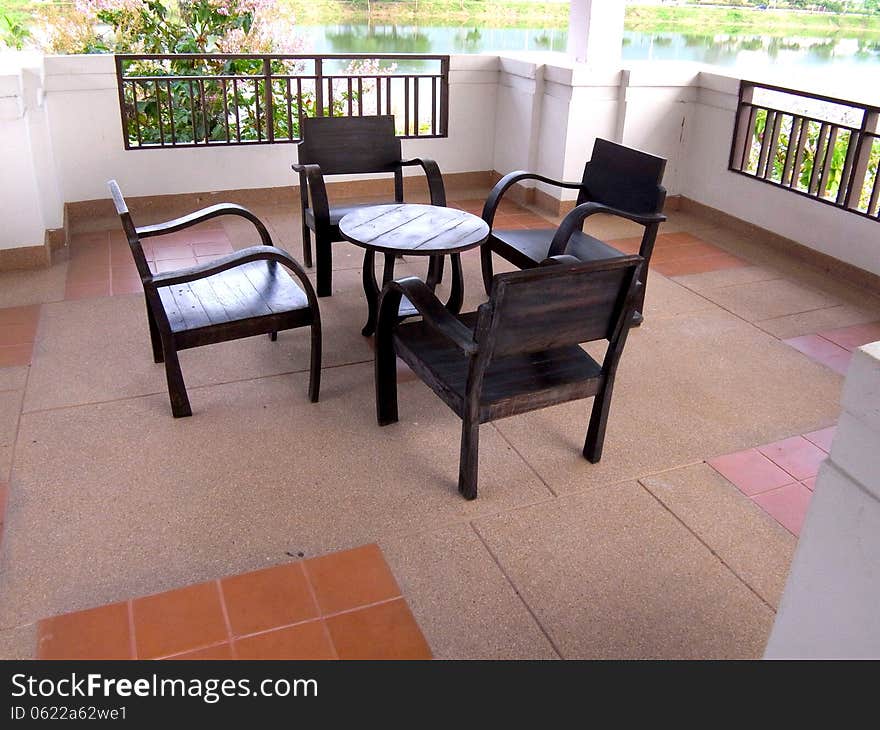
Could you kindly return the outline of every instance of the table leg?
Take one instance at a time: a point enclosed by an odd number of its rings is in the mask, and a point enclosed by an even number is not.
[[[444,256],[431,256],[430,258],[426,282],[427,286],[433,291],[442,280],[444,265]]]
[[[368,318],[366,323],[362,330],[362,336],[371,336],[375,331],[378,314],[378,302],[380,291],[375,275],[375,252],[371,249],[366,249],[364,259],[362,277],[363,286],[368,308]]]
[[[445,307],[453,314],[458,314],[461,310],[463,302],[464,290],[463,272],[461,262],[460,254],[456,253],[450,255],[452,271],[452,278],[450,295]]]

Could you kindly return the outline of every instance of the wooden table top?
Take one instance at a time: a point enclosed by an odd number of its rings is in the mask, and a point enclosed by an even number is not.
[[[431,255],[458,253],[476,247],[485,241],[489,234],[489,226],[479,217],[458,209],[418,204],[395,204],[364,207],[343,217],[339,224],[340,234],[350,242],[361,247],[392,254]]]

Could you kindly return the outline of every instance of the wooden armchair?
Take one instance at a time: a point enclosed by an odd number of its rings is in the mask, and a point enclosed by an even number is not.
[[[358,117],[319,117],[303,119],[302,140],[297,146],[299,162],[291,167],[299,174],[302,222],[303,256],[307,267],[312,267],[311,230],[315,236],[318,297],[330,296],[332,292],[332,264],[331,243],[344,241],[337,226],[342,217],[364,204],[330,205],[324,180],[325,175],[394,172],[394,200],[385,202],[403,202],[403,167],[420,165],[426,174],[432,205],[446,206],[445,192],[439,166],[431,159],[402,159],[400,139],[396,135],[393,115]],[[435,265],[443,264],[441,258]]]
[[[302,267],[284,251],[274,246],[264,224],[249,210],[235,204],[218,204],[168,222],[135,228],[117,183],[111,180],[108,184],[139,274],[143,283],[154,362],[164,362],[173,417],[184,417],[192,414],[177,354],[179,350],[267,333],[276,341],[278,331],[307,326],[311,327],[310,400],[317,403],[319,397],[322,337],[320,316],[316,295]],[[236,215],[251,221],[256,228],[264,245],[253,246],[221,257],[211,262],[160,274],[151,273],[140,239],[181,231],[196,224],[223,215]],[[298,282],[288,275],[286,269],[293,273]]]
[[[458,489],[467,500],[477,497],[479,424],[568,401],[595,396],[583,454],[593,464],[601,457],[616,369],[626,340],[638,294],[638,279],[643,260],[640,256],[626,256],[604,261],[584,263],[564,254],[547,260],[541,268],[501,274],[493,279],[489,300],[474,313],[454,317],[420,279],[413,277],[387,283],[381,298],[375,353],[376,406],[379,425],[383,426],[398,421],[396,355],[402,358],[425,383],[462,419],[461,451]],[[591,358],[578,344],[607,338],[608,346],[601,365]],[[423,318],[420,322],[399,323],[398,308],[404,296]]]
[[[598,138],[595,142],[591,159],[586,164],[582,180],[578,183],[553,180],[537,174],[521,171],[508,174],[495,185],[484,206],[482,217],[492,229],[489,238],[481,250],[483,280],[487,295],[491,288],[493,275],[492,253],[497,254],[522,269],[536,267],[546,258],[567,253],[582,261],[598,261],[623,256],[623,252],[582,231],[588,216],[604,213],[636,222],[644,227],[639,253],[645,260],[635,315],[636,324],[641,322],[648,265],[660,224],[667,219],[662,213],[667,193],[661,184],[666,164],[665,159]],[[514,184],[529,179],[560,187],[579,190],[575,207],[564,219],[558,229],[503,230],[493,227],[495,214],[505,192]]]

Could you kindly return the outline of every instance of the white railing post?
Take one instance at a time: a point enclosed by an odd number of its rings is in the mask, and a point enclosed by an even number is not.
[[[846,377],[842,401],[843,409],[829,458],[822,466],[777,616],[767,646],[765,658],[880,658],[880,571],[876,568],[880,562],[880,393],[880,341],[856,350]]]
[[[577,61],[584,62],[592,66],[616,66],[621,62],[625,5],[624,0],[571,0],[569,30],[568,51]]]

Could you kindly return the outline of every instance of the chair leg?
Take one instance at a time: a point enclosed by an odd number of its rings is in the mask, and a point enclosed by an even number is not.
[[[176,350],[170,344],[164,351],[166,376],[173,416],[176,418],[192,416],[192,413]]]
[[[317,281],[317,293],[318,297],[327,297],[332,295],[332,265],[331,242],[316,239],[315,245],[316,251]]]
[[[487,296],[490,294],[493,275],[492,251],[487,244],[483,244],[480,251],[481,259],[481,264],[484,287]]]
[[[310,268],[313,266],[311,240],[311,234],[308,226],[303,220],[302,227],[302,235],[303,257],[305,266]]]
[[[147,316],[153,355],[155,363],[162,363],[164,360],[163,348],[160,334],[153,312],[147,302]]]
[[[582,456],[592,463],[598,463],[602,455],[607,421],[609,413],[613,387],[612,383],[606,383],[595,396]]]
[[[375,342],[375,388],[377,421],[380,426],[384,426],[397,422],[399,417],[398,410],[397,375],[397,369],[396,356],[390,336],[385,339],[380,329]]]
[[[477,496],[479,429],[479,422],[466,416],[463,420],[462,429],[458,488],[462,496],[469,500],[474,500]]]
[[[639,281],[636,286],[637,290],[636,297],[636,301],[633,314],[632,326],[637,327],[641,325],[644,318],[643,316],[645,301],[646,286],[644,281]]]
[[[321,374],[322,348],[322,340],[321,327],[319,323],[311,324],[311,349],[310,364],[309,397],[311,402],[316,403],[319,399]]]
[[[276,332],[270,332],[269,334],[270,340],[274,342],[277,341],[278,333]]]

